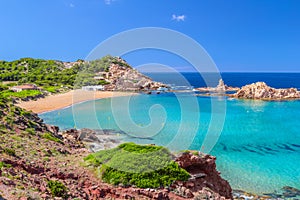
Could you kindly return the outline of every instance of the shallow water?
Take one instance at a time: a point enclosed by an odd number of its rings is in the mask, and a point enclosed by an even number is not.
[[[144,95],[129,97],[119,97],[111,99],[103,99],[79,104],[64,109],[46,113],[39,115],[48,123],[56,125],[63,129],[71,128],[112,129],[124,131],[134,137],[127,137],[127,140],[142,143],[153,143],[166,146],[174,150],[187,149],[199,149],[204,146],[203,141],[209,128],[212,130],[210,138],[217,139],[218,127],[223,125],[222,120],[224,116],[224,125],[217,143],[209,154],[217,156],[217,166],[223,177],[229,181],[233,188],[240,189],[255,193],[273,192],[285,186],[300,188],[300,113],[300,101],[269,102],[263,101],[240,100],[212,97],[196,97],[191,93],[176,94]],[[212,110],[211,105],[217,102],[219,108]],[[217,116],[217,120],[212,122],[212,118]],[[225,111],[221,108],[225,104]]]

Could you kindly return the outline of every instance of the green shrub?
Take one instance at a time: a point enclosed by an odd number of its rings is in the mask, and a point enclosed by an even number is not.
[[[7,91],[2,92],[2,96],[6,98],[10,97],[23,98],[31,97],[35,97],[42,94],[42,92],[38,90],[24,90],[19,92],[15,92],[10,90],[5,90]]]
[[[58,90],[62,87],[54,86],[45,86],[47,87],[43,87],[43,89],[51,93],[56,93],[60,91]]]
[[[47,185],[50,190],[51,194],[56,197],[67,197],[67,190],[66,186],[62,183],[58,181],[55,181],[52,180],[48,181]]]
[[[0,169],[4,167],[6,168],[10,168],[11,166],[11,164],[7,164],[4,162],[0,162]]]
[[[101,85],[106,85],[110,83],[104,80],[101,80],[96,84]]]
[[[132,143],[124,143],[115,148],[107,150],[103,150],[90,155],[85,158],[85,163],[94,167],[99,167],[101,178],[106,182],[116,185],[120,184],[127,185],[135,185],[141,188],[155,188],[168,186],[177,180],[183,181],[188,179],[190,175],[188,172],[178,166],[179,165],[172,160],[172,154],[164,147],[148,145],[139,145]]]
[[[55,137],[50,133],[45,133],[41,136],[44,138],[55,142],[62,143],[62,142],[59,138]]]
[[[25,132],[31,135],[36,135],[35,129],[33,128],[27,128],[26,127]]]
[[[3,149],[5,153],[11,156],[16,156],[15,150],[13,149],[7,148],[5,148]]]
[[[23,109],[20,110],[20,114],[21,116],[30,117],[31,116],[31,112],[29,111],[27,111]]]

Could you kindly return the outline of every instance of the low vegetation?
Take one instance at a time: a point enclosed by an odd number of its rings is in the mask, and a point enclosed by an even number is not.
[[[12,156],[16,156],[15,150],[10,148],[5,148],[3,149],[4,153],[6,153],[8,155]]]
[[[62,141],[56,137],[55,137],[50,133],[45,133],[41,136],[44,138],[48,140],[60,143],[62,143]]]
[[[2,184],[6,186],[3,191],[3,194],[0,188],[0,194],[7,199],[22,199],[21,197],[27,197],[23,199],[53,199],[56,197],[62,197],[59,199],[67,199],[68,190],[70,182],[65,182],[65,180],[55,177],[58,181],[39,176],[41,170],[48,174],[52,179],[56,172],[51,170],[68,168],[68,167],[72,166],[72,170],[67,170],[73,173],[75,170],[74,163],[71,164],[66,162],[67,158],[65,152],[70,152],[71,148],[60,140],[53,134],[47,131],[45,125],[41,123],[36,115],[14,105],[10,99],[3,97],[0,101],[0,175]],[[47,194],[47,198],[41,198],[40,185],[46,186]],[[52,165],[51,161],[55,160],[55,164]],[[63,151],[66,147],[69,151]]]
[[[15,92],[10,90],[5,90],[7,91],[3,91],[2,94],[3,97],[14,97],[24,99],[22,98],[35,97],[43,94],[42,93],[42,92],[38,90],[24,90],[19,92]]]
[[[119,61],[117,57],[115,57],[108,55],[100,59],[89,61],[78,60],[71,68],[65,66],[63,62],[54,60],[48,60],[28,58],[24,58],[17,60],[9,62],[5,61],[0,61],[0,82],[6,81],[11,82],[10,86],[18,84],[29,83],[33,83],[41,87],[45,90],[52,93],[56,93],[59,89],[63,88],[73,88],[75,84],[78,87],[86,85],[105,84],[108,83],[102,80],[97,80],[93,79],[93,78],[97,72],[109,72],[109,66],[113,63],[128,67],[131,67],[125,62]]]
[[[189,173],[178,166],[179,165],[172,160],[172,154],[165,148],[160,146],[144,145],[139,145],[132,143],[124,143],[115,148],[101,151],[91,154],[84,159],[86,164],[93,167],[98,170],[100,177],[106,182],[116,185],[121,184],[126,186],[133,185],[142,188],[156,188],[168,186],[177,180],[183,181],[189,179]]]
[[[0,61],[0,81],[17,81],[19,84],[24,83],[35,83],[41,86],[47,85],[51,86],[58,85],[73,85],[78,69],[78,67],[73,68],[69,69],[66,69],[62,62],[57,61],[53,60],[48,60],[28,58],[24,58],[10,62],[4,61]]]
[[[66,198],[67,196],[67,190],[66,186],[62,183],[58,181],[49,180],[47,185],[50,190],[52,195],[55,197],[62,197]]]
[[[3,168],[9,168],[12,166],[9,164],[4,163],[6,162],[0,162],[0,170]],[[1,174],[0,173],[0,175],[1,175]]]

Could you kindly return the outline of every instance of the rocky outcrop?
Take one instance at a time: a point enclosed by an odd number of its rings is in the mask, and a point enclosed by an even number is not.
[[[119,135],[123,133],[121,132],[120,132],[108,129],[102,130],[93,130],[84,128],[84,129],[79,130],[75,129],[70,129],[60,133],[59,134],[63,139],[64,142],[72,143],[76,143],[76,141],[79,141],[84,143],[91,152],[95,152],[97,151],[115,147],[119,145],[122,141]]]
[[[75,62],[67,62],[55,61],[59,64],[63,64],[63,66],[67,69],[69,69],[75,66],[75,65],[79,65],[83,63],[84,63],[84,61],[79,59],[80,60],[78,60]]]
[[[227,86],[222,79],[220,79],[218,85],[215,87],[203,87],[197,88],[195,89],[201,92],[207,92],[222,93],[232,91],[238,91],[240,88],[237,87]]]
[[[216,169],[216,164],[215,162],[216,158],[212,156],[203,154],[196,152],[186,152],[179,155],[175,160],[179,165],[181,167],[187,170],[191,174],[191,178],[185,182],[181,182],[177,181],[172,186],[179,195],[189,198],[202,199],[232,199],[232,190],[228,182],[220,177],[220,173]]]
[[[257,99],[274,100],[295,99],[296,99],[300,98],[300,93],[296,88],[280,89],[276,89],[269,86],[264,82],[257,82],[244,86],[234,94],[231,96],[236,98],[253,99]]]
[[[42,119],[38,117],[39,116],[35,113],[25,111],[22,109],[13,105],[14,104],[10,104],[0,107],[0,121],[1,125],[3,124],[7,130],[16,131],[16,132],[27,131],[36,132],[34,131],[43,132],[49,132],[56,136],[57,136],[59,128],[55,126],[44,124]]]
[[[112,63],[109,68],[109,71],[107,75],[107,81],[111,84],[105,85],[105,89],[108,90],[134,91],[147,90],[155,90],[160,87],[167,87],[165,84],[151,80],[152,79],[142,74],[128,65],[125,61],[120,58],[118,58],[118,62]]]

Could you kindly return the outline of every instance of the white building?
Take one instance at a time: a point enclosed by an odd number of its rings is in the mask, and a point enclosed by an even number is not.
[[[14,91],[15,92],[19,92],[25,90],[39,90],[39,88],[34,84],[23,84],[25,85],[20,85],[11,87],[10,89]]]
[[[94,85],[92,86],[84,86],[83,85],[82,90],[89,91],[103,91],[104,90],[104,86],[102,85]]]

